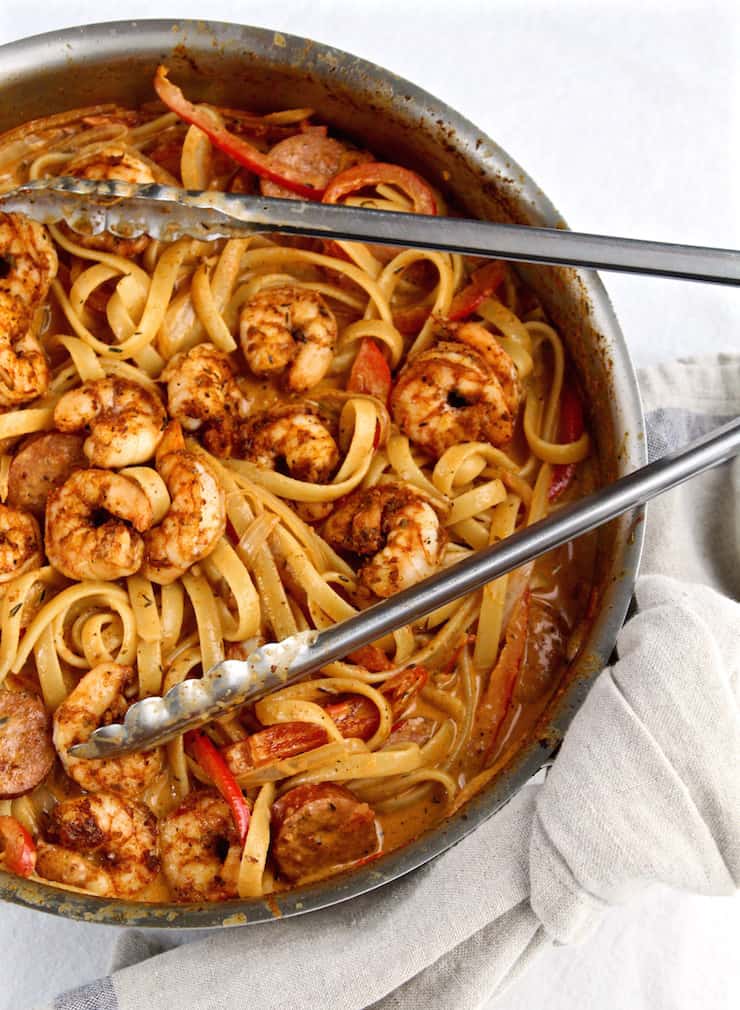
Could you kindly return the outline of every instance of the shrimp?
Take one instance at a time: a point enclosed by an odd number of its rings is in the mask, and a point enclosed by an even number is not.
[[[45,228],[21,215],[0,213],[0,407],[13,408],[32,401],[47,391],[50,381],[49,366],[36,334],[40,317],[39,312],[58,269],[57,254]]]
[[[410,360],[401,371],[391,397],[391,407],[394,419],[404,433],[421,449],[437,459],[451,446],[463,441],[483,440],[499,447],[511,441],[520,395],[515,365],[482,324],[462,324],[448,324],[443,333],[455,340],[444,340]]]
[[[54,408],[54,423],[61,432],[77,432],[89,427],[90,433],[84,442],[83,451],[93,466],[115,469],[143,463],[152,457],[161,439],[166,420],[164,407],[156,395],[134,381],[117,377],[86,381],[83,385],[64,394]]]
[[[133,668],[112,662],[98,665],[85,674],[73,690],[55,711],[53,719],[53,739],[54,745],[67,774],[89,793],[110,791],[135,799],[162,771],[164,766],[163,751],[160,747],[112,758],[85,760],[73,756],[68,752],[73,745],[85,742],[93,731],[102,725],[121,721],[134,698],[136,680]]]
[[[168,425],[157,456],[156,466],[168,489],[172,503],[161,522],[145,534],[145,559],[142,570],[144,576],[161,585],[169,584],[181,576],[189,567],[210,554],[224,533],[226,526],[225,494],[216,476],[205,459],[186,449],[180,425],[176,420]]]
[[[326,424],[315,407],[309,404],[293,404],[273,407],[250,417],[239,433],[243,457],[266,469],[276,469],[282,462],[291,476],[299,480],[314,483],[325,483],[330,477],[338,462],[339,456],[337,445]]]
[[[326,522],[323,532],[324,538],[336,548],[371,558],[357,571],[361,581],[378,597],[388,597],[418,582],[433,573],[440,564],[448,538],[436,512],[420,491],[407,485],[390,483],[353,492],[339,505]]]
[[[171,417],[179,421],[185,430],[191,432],[202,431],[204,444],[209,451],[220,458],[231,455],[237,417],[246,413],[247,405],[234,376],[234,370],[228,355],[210,343],[202,343],[173,356],[160,376],[160,380],[168,383],[167,392],[168,410]]]
[[[302,481],[321,484],[328,482],[339,461],[339,451],[335,440],[317,409],[309,404],[290,404],[271,408],[250,417],[240,432],[239,455],[263,468],[286,470],[290,476]],[[332,509],[331,502],[294,502],[293,507],[305,521],[314,522],[324,519]]]
[[[121,475],[97,469],[75,471],[63,485],[50,493],[46,504],[45,537],[46,553],[51,564],[69,578],[79,580],[111,580],[134,574],[141,566],[144,556],[144,542],[140,534],[149,529],[153,521],[152,507],[146,494],[137,483]]]
[[[159,840],[163,871],[175,901],[221,901],[236,897],[241,848],[227,803],[212,790],[202,790],[189,794],[182,804],[161,821],[159,827]]]
[[[124,148],[112,145],[94,153],[83,155],[69,163],[66,168],[66,174],[85,179],[98,180],[115,180],[145,185],[155,183],[155,178],[149,165]],[[75,242],[87,248],[111,252],[126,257],[131,257],[142,253],[149,244],[149,237],[145,235],[134,238],[119,238],[108,233],[82,236],[64,226]]]
[[[52,809],[45,834],[48,841],[42,839],[38,846],[36,873],[47,879],[74,886],[104,897],[129,897],[135,895],[152,882],[159,871],[160,862],[157,851],[156,819],[144,805],[107,792],[100,793],[63,800]]]
[[[522,393],[517,368],[513,360],[504,350],[494,335],[483,324],[474,322],[458,323],[444,322],[443,332],[452,336],[454,340],[461,342],[479,352],[486,360],[493,370],[501,386],[505,402],[510,412],[515,416],[518,410]]]
[[[314,386],[325,376],[332,362],[337,333],[336,319],[319,293],[295,286],[265,288],[243,306],[240,317],[240,336],[243,352],[250,369],[257,375],[275,375],[286,371],[286,387],[295,392],[302,392]]]
[[[0,504],[0,584],[7,582],[21,574],[41,566],[43,556],[39,526],[35,518],[28,512]]]

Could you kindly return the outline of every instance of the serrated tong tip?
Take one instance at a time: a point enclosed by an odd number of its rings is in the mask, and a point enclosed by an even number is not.
[[[318,637],[318,632],[309,630],[300,632],[281,642],[267,644],[255,649],[245,660],[225,660],[215,666],[200,679],[188,679],[174,686],[162,697],[148,697],[134,703],[126,713],[123,723],[98,727],[87,740],[69,749],[73,758],[98,759],[128,753],[162,744],[186,731],[222,715],[238,706],[289,684],[306,672],[311,647]]]

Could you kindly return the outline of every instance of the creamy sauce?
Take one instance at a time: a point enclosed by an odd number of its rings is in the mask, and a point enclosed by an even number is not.
[[[492,765],[502,752],[524,747],[537,736],[537,730],[567,672],[568,639],[580,632],[580,625],[586,614],[594,583],[598,534],[594,531],[553,551],[536,562],[531,582],[539,587],[533,593],[533,601],[545,603],[562,621],[565,636],[554,642],[547,626],[530,623],[528,646],[512,704],[499,732],[499,746],[488,762]],[[390,851],[418,838],[448,817],[448,809],[443,797],[431,789],[429,794],[410,807],[378,815],[383,831],[384,851]],[[578,499],[595,488],[595,466],[588,461],[581,465],[572,485],[562,497],[562,505]],[[480,761],[470,748],[465,748],[451,771],[461,786],[481,770]],[[418,697],[408,711],[406,717],[422,716],[439,719],[440,711]],[[549,676],[543,676],[542,657],[551,657]],[[459,678],[457,685],[447,690],[462,700]]]

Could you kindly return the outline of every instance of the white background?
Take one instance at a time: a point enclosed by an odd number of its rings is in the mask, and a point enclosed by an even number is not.
[[[0,43],[55,28],[121,17],[186,17],[231,20],[309,36],[372,60],[419,84],[465,114],[516,158],[545,190],[571,226],[579,230],[707,245],[740,247],[740,7],[729,0],[638,2],[509,0],[488,3],[474,0],[380,0],[355,6],[351,0],[307,0],[257,5],[244,0],[87,2],[80,0],[0,0]],[[694,898],[654,891],[629,907],[614,911],[594,938],[581,948],[554,950],[494,1006],[500,1010],[536,1007],[669,1010],[698,1007],[721,1010],[740,1005],[737,938],[740,933],[740,900]],[[640,364],[714,351],[740,351],[740,290],[611,274],[604,277],[635,361]],[[0,907],[1,1010],[19,1010],[105,972],[114,929],[76,924],[8,906]]]

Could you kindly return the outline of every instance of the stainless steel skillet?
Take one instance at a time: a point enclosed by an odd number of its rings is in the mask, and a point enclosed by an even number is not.
[[[69,108],[109,101],[132,105],[151,99],[151,81],[157,65],[164,61],[193,98],[266,110],[300,104],[314,106],[333,127],[387,158],[415,167],[444,189],[469,217],[562,229],[565,223],[546,196],[506,152],[449,107],[412,84],[372,64],[311,41],[242,26],[200,22],[147,21],[90,25],[29,39],[0,48],[0,129]],[[301,914],[365,892],[423,864],[467,834],[504,804],[552,754],[595,676],[607,662],[630,600],[642,541],[642,513],[638,509],[599,532],[596,572],[598,608],[583,645],[542,721],[502,775],[453,819],[442,823],[412,843],[360,871],[279,896],[276,902],[283,915]],[[593,272],[560,267],[522,265],[518,268],[564,336],[590,406],[589,424],[597,445],[603,484],[630,472],[646,462],[645,432],[636,380],[622,335],[601,282]],[[258,901],[196,906],[150,905],[93,898],[0,874],[0,894],[9,900],[62,915],[101,922],[182,928],[237,924],[273,918],[275,908]]]

